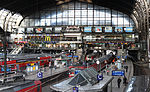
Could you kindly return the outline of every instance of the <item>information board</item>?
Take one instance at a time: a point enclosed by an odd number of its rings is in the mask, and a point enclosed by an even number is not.
[[[92,32],[92,27],[84,27],[84,32]]]
[[[124,76],[125,75],[125,71],[123,70],[113,70],[112,72],[112,76]]]

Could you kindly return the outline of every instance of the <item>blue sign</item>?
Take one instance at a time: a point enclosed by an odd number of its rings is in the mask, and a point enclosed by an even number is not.
[[[42,72],[38,72],[37,77],[39,78],[43,78],[43,73]]]
[[[126,31],[124,32],[133,32],[133,27],[127,27],[123,29]]]
[[[6,71],[9,72],[12,70],[9,68],[7,68]],[[5,71],[3,67],[1,67],[1,71]]]
[[[120,56],[117,56],[117,58],[120,58]]]
[[[91,31],[92,27],[84,27],[84,32],[93,32]]]
[[[78,92],[78,87],[73,87],[73,92]]]
[[[77,74],[82,70],[75,70],[75,74]]]
[[[115,32],[123,32],[123,28],[121,27],[115,27]]]
[[[125,75],[125,71],[123,70],[113,70],[112,72],[112,76],[124,76]]]
[[[68,57],[72,57],[72,55],[68,55]]]
[[[97,76],[97,80],[103,80],[103,75],[98,74]]]
[[[72,57],[79,57],[75,55],[75,56]]]

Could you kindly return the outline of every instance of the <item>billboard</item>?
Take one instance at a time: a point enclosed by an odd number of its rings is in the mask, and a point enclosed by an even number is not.
[[[92,32],[92,27],[84,27],[84,32]]]
[[[34,29],[32,28],[27,28],[26,31],[26,33],[34,33]]]
[[[102,32],[102,27],[95,27],[95,32]]]
[[[43,28],[35,28],[36,33],[43,33]]]
[[[133,32],[133,27],[125,27],[124,30],[126,32]]]
[[[55,31],[54,29],[55,33],[61,33],[62,27],[55,27]]]
[[[52,27],[48,27],[46,28],[45,29],[45,33],[52,33]]]
[[[121,27],[115,27],[115,32],[123,32],[123,28]]]
[[[112,27],[105,27],[105,32],[112,32]]]

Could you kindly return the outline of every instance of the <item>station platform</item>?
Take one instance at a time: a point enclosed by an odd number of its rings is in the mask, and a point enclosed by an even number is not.
[[[123,76],[117,76],[113,76],[114,79],[112,81],[112,86],[110,83],[108,86],[108,92],[124,92],[124,91],[126,87],[123,83]],[[127,61],[123,63],[123,67],[125,66],[129,66],[128,67],[127,73],[126,70],[127,69],[121,68],[125,70],[125,75],[127,79],[127,83],[128,83],[133,75],[133,64],[131,60],[127,60]],[[121,81],[122,80],[120,84],[120,88],[118,88],[117,79],[120,77],[121,77]],[[112,73],[111,75],[112,72],[109,72],[108,76],[112,76]],[[104,74],[108,75],[105,73],[104,73]],[[111,71],[111,70],[110,69],[110,71]],[[111,87],[112,87],[112,88],[111,89]]]
[[[54,69],[56,68],[49,69],[51,68],[47,67],[40,72],[44,73],[42,74],[42,78],[39,78],[38,76],[38,72],[33,72],[28,74],[25,78],[25,79],[34,80],[42,80],[46,78],[54,76],[68,71],[69,69],[64,67],[60,68],[58,68]]]

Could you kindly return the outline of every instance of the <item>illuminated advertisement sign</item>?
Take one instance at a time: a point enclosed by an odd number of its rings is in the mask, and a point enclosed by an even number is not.
[[[95,27],[95,32],[102,32],[102,27]]]
[[[84,32],[92,32],[92,29],[91,31],[92,27],[84,27]]]
[[[67,26],[66,29],[67,32],[79,32],[80,30],[79,26]]]
[[[36,33],[43,33],[43,28],[37,28],[35,29]]]
[[[45,29],[45,33],[52,33],[52,27],[47,28]]]
[[[115,32],[123,32],[123,28],[121,27],[115,27]]]
[[[133,32],[133,27],[126,27],[124,28],[125,32]]]
[[[18,33],[24,33],[25,32],[25,28],[18,28]]]
[[[62,29],[62,27],[55,27],[55,33],[60,33]]]
[[[27,28],[26,33],[33,33],[34,32],[33,28]]]
[[[112,32],[112,27],[105,27],[105,32]]]

